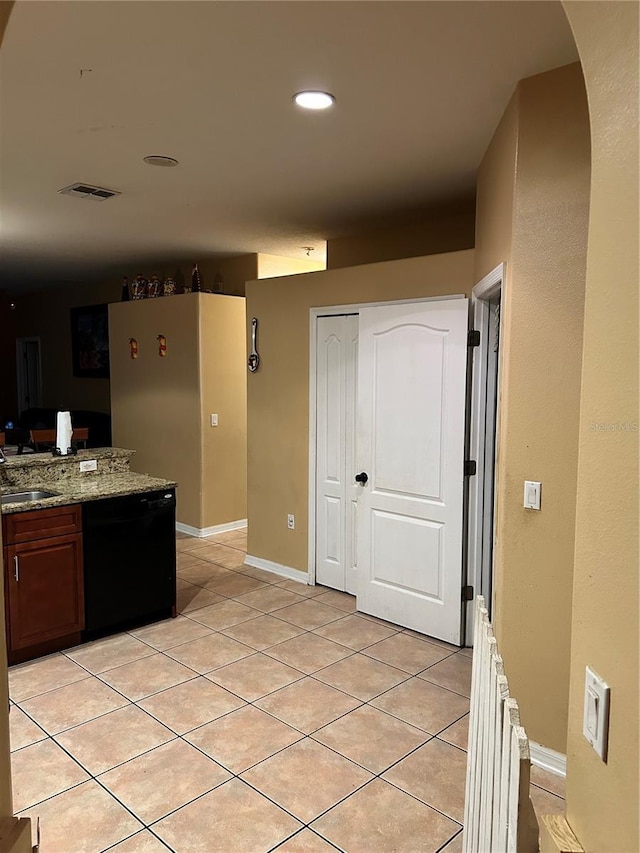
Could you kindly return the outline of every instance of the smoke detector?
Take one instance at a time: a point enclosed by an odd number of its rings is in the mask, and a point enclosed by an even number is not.
[[[84,183],[77,182],[59,190],[58,193],[73,196],[79,198],[91,199],[99,201],[103,201],[121,194],[120,192]]]

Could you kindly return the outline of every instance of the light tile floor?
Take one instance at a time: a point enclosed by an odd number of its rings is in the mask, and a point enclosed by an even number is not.
[[[41,853],[200,853],[267,853],[319,853],[336,849],[351,853],[454,853],[461,850],[471,658],[469,652],[355,612],[355,598],[320,586],[312,588],[244,565],[246,533],[234,532],[203,540],[178,536],[179,617],[9,669],[14,810],[41,820]],[[564,810],[562,779],[533,769],[532,795],[536,808],[548,813]]]

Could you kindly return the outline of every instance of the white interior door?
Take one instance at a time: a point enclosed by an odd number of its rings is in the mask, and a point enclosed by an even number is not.
[[[455,644],[461,641],[462,536],[463,524],[465,409],[468,312],[468,299],[449,299],[422,303],[365,308],[360,311],[358,391],[358,466],[369,479],[358,487],[358,564],[357,597],[359,610]]]
[[[355,437],[355,403],[358,337],[358,315],[337,315],[317,318],[316,370],[317,374],[316,430],[316,579],[318,583],[355,594],[356,556],[355,522],[357,511],[358,486],[353,481]]]

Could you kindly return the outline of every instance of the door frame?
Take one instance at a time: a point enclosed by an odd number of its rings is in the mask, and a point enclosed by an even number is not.
[[[467,583],[474,588],[474,596],[483,595],[487,602],[493,603],[493,560],[489,558],[488,543],[495,544],[496,500],[495,477],[499,429],[500,381],[503,348],[499,347],[497,369],[489,369],[491,348],[489,331],[491,318],[490,302],[499,295],[504,296],[504,287],[506,264],[502,262],[475,285],[471,295],[472,328],[480,332],[480,344],[473,349],[469,438],[469,458],[476,461],[476,475],[469,478],[467,554]],[[487,401],[488,395],[495,404],[495,420],[492,426],[495,436],[494,477],[490,475],[490,469],[485,463],[487,441],[493,441],[493,436],[487,432]],[[466,602],[465,620],[467,644],[472,643],[473,631],[474,602]],[[500,310],[499,341],[502,342],[504,310]],[[492,502],[493,512],[488,511]]]
[[[396,300],[382,300],[369,302],[315,307],[309,308],[309,433],[309,462],[308,495],[309,506],[308,521],[308,585],[316,585],[316,478],[317,410],[316,400],[317,392],[317,318],[323,316],[350,314],[359,314],[362,308],[376,307],[405,304],[415,304],[452,299],[465,299],[467,294],[444,294],[444,295]]]
[[[37,336],[16,337],[16,368],[17,392],[19,415],[23,410],[21,407],[25,399],[25,394],[27,386],[27,379],[24,360],[25,350],[25,345],[29,343],[37,343],[38,347],[37,372],[38,374],[38,398],[36,402],[30,401],[29,408],[38,408],[42,406],[42,353],[41,338]]]

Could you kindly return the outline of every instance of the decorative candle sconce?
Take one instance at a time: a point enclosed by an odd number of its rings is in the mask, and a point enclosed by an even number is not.
[[[166,337],[163,335],[157,335],[158,347],[158,355],[161,357],[165,357],[167,354],[167,346]]]
[[[134,338],[130,338],[129,341],[130,351],[130,355],[131,359],[137,359],[138,355],[138,341]]]
[[[257,351],[257,334],[258,320],[254,317],[251,322],[252,332],[252,349],[248,359],[248,368],[250,372],[255,373],[259,367],[260,361],[260,357]]]

